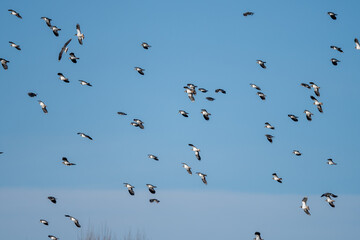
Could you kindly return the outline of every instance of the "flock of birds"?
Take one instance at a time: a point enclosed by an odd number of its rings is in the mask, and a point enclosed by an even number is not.
[[[194,102],[197,94],[197,89],[204,94],[209,91],[204,88],[199,88],[195,85],[190,83],[183,87],[187,95],[191,102]],[[308,83],[301,83],[301,86],[308,89],[313,89],[315,95],[320,98],[320,87],[312,81]],[[41,17],[57,38],[61,29],[51,24],[52,19],[45,17]],[[334,208],[335,206],[333,198],[337,198],[337,195],[330,193],[325,193],[320,196],[325,197],[328,204]],[[311,94],[310,98],[313,102],[319,112],[323,114],[323,103]],[[59,62],[62,58],[62,56],[68,52],[68,46],[72,40],[71,37],[62,47],[58,56]],[[76,24],[76,36],[80,45],[82,45],[85,37],[80,29],[80,25]],[[307,204],[308,197],[303,197],[300,208],[308,215],[310,215],[310,208]],[[256,94],[265,102],[266,96],[256,84],[250,83],[251,87],[257,90]],[[144,130],[144,121],[134,118],[130,125]],[[194,153],[197,160],[201,161],[200,149],[192,144],[188,144],[191,149]],[[135,196],[134,186],[128,183],[123,183],[131,196]],[[68,218],[74,223],[76,227],[81,228],[79,220],[67,214],[64,216]],[[200,112],[206,121],[209,121],[211,114],[204,108]],[[307,120],[312,122],[313,113],[305,108],[304,112]],[[277,173],[273,173],[271,178],[279,183],[283,183],[283,178],[279,177]],[[39,99],[38,101],[42,110],[46,115],[48,112],[46,104]],[[0,61],[4,70],[7,70],[9,61],[0,57]],[[206,174],[201,172],[196,172],[204,184],[207,184]],[[192,175],[192,168],[186,163],[182,163],[182,167],[186,170],[188,174]],[[155,186],[151,184],[145,184],[151,194],[156,194]],[[68,57],[73,63],[77,63],[78,58],[72,51]],[[263,70],[267,68],[265,60],[255,60]],[[62,163],[66,166],[72,166],[77,164],[69,162],[67,158],[63,156]],[[65,77],[62,73],[58,73],[59,79],[64,82],[69,84],[69,79]],[[22,16],[14,10],[9,9],[10,14],[22,20]],[[288,114],[288,117],[295,122],[299,122],[299,117],[293,114]],[[13,42],[9,41],[11,47],[21,51],[21,46]],[[78,136],[92,140],[94,139],[88,135],[79,131]],[[265,122],[265,128],[275,131],[275,127],[268,122]],[[144,75],[145,68],[135,67],[135,69],[140,75]],[[190,114],[184,110],[178,110],[183,117],[188,118]],[[156,155],[148,154],[148,158],[159,162],[159,158]],[[327,12],[331,19],[336,20],[338,15],[332,12]],[[266,139],[272,144],[274,136],[270,134],[266,134]],[[142,42],[141,46],[146,50],[152,47],[146,42]],[[53,196],[47,197],[53,204],[57,204],[57,199]],[[255,236],[254,240],[263,240],[259,232],[255,232]],[[331,62],[336,67],[340,61],[335,58],[331,58]],[[355,37],[355,49],[360,50],[359,40]],[[343,54],[343,51],[340,47],[334,46],[329,47]],[[216,89],[214,93],[219,93],[226,94],[225,89]],[[253,16],[254,12],[244,12],[243,17]],[[79,80],[81,85],[92,86],[91,84],[83,80]],[[333,165],[337,165],[332,159],[328,159],[326,164]],[[40,219],[40,224],[49,225],[48,221],[44,219]],[[303,154],[298,150],[294,150],[293,155],[300,156]],[[152,198],[148,201],[158,203],[161,201],[155,198]],[[28,96],[34,98],[37,94],[29,91]],[[52,235],[48,235],[49,239],[56,240],[59,239]],[[215,101],[214,97],[205,97],[209,101]],[[126,112],[116,112],[122,116],[126,116]]]

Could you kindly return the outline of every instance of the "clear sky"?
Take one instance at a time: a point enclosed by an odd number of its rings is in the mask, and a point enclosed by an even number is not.
[[[360,51],[355,50],[354,37],[360,38],[358,26],[360,2],[356,1],[251,1],[189,1],[69,1],[3,1],[0,10],[1,31],[0,38],[0,57],[10,61],[8,71],[0,70],[1,108],[0,141],[0,162],[0,211],[8,213],[0,217],[0,224],[7,229],[0,232],[0,238],[14,238],[14,223],[7,218],[13,214],[24,221],[15,228],[28,230],[16,232],[16,238],[45,239],[48,233],[64,239],[74,237],[68,222],[49,226],[47,231],[37,222],[39,218],[57,219],[63,214],[70,214],[94,225],[107,223],[119,236],[130,229],[143,229],[151,239],[194,239],[205,235],[209,239],[219,239],[224,228],[227,238],[252,238],[255,231],[264,231],[263,239],[286,239],[290,234],[294,240],[327,234],[325,239],[334,240],[358,226],[360,182],[358,154],[360,128],[358,124],[360,104],[357,95],[360,84]],[[319,113],[310,98],[314,91],[301,87],[299,83],[311,81],[319,84],[324,113]],[[69,38],[73,38],[68,49],[81,59],[74,65],[65,54],[61,63],[57,59],[60,49]],[[190,102],[183,88],[188,82],[207,89],[208,93],[197,93],[195,102]],[[182,167],[181,162],[187,162],[194,170],[208,174],[208,186],[204,185],[196,174],[190,177]],[[339,195],[335,209],[331,209],[320,195],[326,191]],[[299,207],[303,196],[308,196],[313,216],[307,217]],[[63,209],[55,214],[47,199],[48,194],[57,196]],[[53,18],[52,24],[62,29],[56,38],[40,17]],[[258,84],[267,96],[266,102],[261,100],[249,83]],[[80,46],[75,37],[77,22],[85,36],[84,45]],[[326,218],[349,219],[329,230]],[[134,117],[146,122],[144,131],[129,125]],[[197,161],[189,146],[189,142],[201,149],[202,161]],[[137,194],[132,198],[123,186],[124,181],[134,185]],[[159,186],[154,196],[145,190],[147,182]],[[203,107],[211,113],[210,121],[205,121],[200,112]],[[60,163],[63,156],[78,165],[67,167]],[[48,115],[42,112],[37,100],[43,100],[48,107]],[[305,120],[305,108],[314,113],[312,123]],[[150,197],[157,197],[161,202],[156,207],[147,203]],[[283,178],[283,185],[271,179],[273,171]],[[293,232],[314,225],[320,226],[307,233]],[[9,14],[8,9],[14,9],[22,15],[22,20]],[[69,85],[59,80],[58,71],[70,79]],[[8,40],[21,45],[22,51],[9,47]],[[84,132],[92,137],[94,141],[79,137],[76,132]],[[338,20],[334,21],[327,14],[328,10],[338,13]],[[266,61],[267,69],[262,69],[256,62],[257,58]],[[145,75],[141,76],[134,69],[135,65],[145,68]],[[334,57],[342,61],[335,68],[329,60]],[[81,86],[77,80],[89,81],[94,87]],[[297,123],[290,120],[287,114],[294,114],[300,117]],[[329,48],[332,44],[343,48],[343,54]],[[275,135],[272,145],[265,139],[265,134]],[[270,122],[276,130],[265,130],[264,122]],[[181,108],[189,113],[189,118],[184,118],[178,112]],[[255,15],[244,18],[241,13],[252,10]],[[147,154],[158,155],[159,162],[148,159]],[[140,44],[147,41],[152,47],[145,51]],[[327,158],[333,158],[337,166],[326,165]],[[38,98],[27,97],[29,90],[38,93]],[[179,226],[191,226],[187,236]],[[213,92],[218,88],[226,89],[227,95]],[[300,158],[291,153],[296,149],[304,153]],[[76,203],[77,208],[64,205],[61,201]],[[259,221],[245,221],[251,216],[259,216]],[[278,216],[285,225],[280,225],[272,220]],[[206,100],[207,95],[216,98],[212,103]],[[118,111],[127,112],[127,116],[116,115]]]

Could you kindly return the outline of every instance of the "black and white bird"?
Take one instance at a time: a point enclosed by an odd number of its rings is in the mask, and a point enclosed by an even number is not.
[[[158,157],[152,154],[148,154],[148,158],[158,161],[159,161]]]
[[[48,225],[49,225],[48,221],[44,220],[45,219],[40,219],[40,223],[41,223],[47,226]]]
[[[17,12],[15,10],[9,9],[7,10],[10,11],[10,14],[15,16],[21,19],[22,19],[21,15]]]
[[[307,202],[308,198],[306,197],[305,196],[302,200],[302,205],[300,206],[307,215],[311,215],[310,213],[310,209],[308,205],[307,206]]]
[[[192,149],[192,151],[194,151],[196,157],[200,162],[201,158],[199,153],[200,151],[200,149],[196,147],[192,144],[188,144]]]
[[[298,117],[292,114],[288,114],[288,118],[289,116],[293,121],[298,122]]]
[[[266,136],[267,140],[271,143],[273,142],[273,138],[275,137],[269,134],[264,135]]]
[[[57,38],[59,35],[59,31],[61,31],[61,29],[55,26],[52,26],[50,27],[53,32],[53,33]]]
[[[146,184],[146,186],[147,186],[150,193],[155,194],[156,193],[155,188],[157,188],[157,187],[151,184]]]
[[[205,185],[207,185],[206,175],[207,177],[207,175],[203,173],[199,172],[196,172],[197,175],[200,176],[200,177]]]
[[[191,175],[192,175],[191,167],[186,164],[187,163],[182,163],[183,167],[184,168],[185,168],[187,172]]]
[[[328,160],[327,158],[327,164],[330,165],[336,165],[338,164],[334,162],[333,159],[329,158]]]
[[[264,69],[266,69],[265,63],[267,63],[261,60],[256,60],[257,63]]]
[[[276,128],[272,126],[269,122],[265,122],[265,126],[263,127],[274,130]]]
[[[360,44],[358,39],[356,37],[354,40],[355,44],[355,48],[356,50],[360,50]]]
[[[243,13],[243,17],[244,15],[245,17],[254,15],[254,12],[248,12],[250,11]]]
[[[337,18],[336,16],[338,15],[332,12],[328,12],[328,15],[334,20],[338,19]]]
[[[215,92],[217,93],[221,92],[220,93],[226,94],[226,91],[222,89],[216,89]]]
[[[209,101],[214,101],[216,99],[212,97],[207,97],[205,98]]]
[[[43,102],[40,100],[38,100],[39,103],[44,113],[47,114],[48,112],[47,107],[44,102]]]
[[[343,53],[343,51],[340,47],[334,46],[330,46],[330,48],[340,52]]]
[[[319,97],[320,97],[320,92],[319,91],[320,87],[316,84],[313,82],[309,82],[310,86],[314,89],[314,93]]]
[[[144,74],[145,69],[143,69],[140,67],[134,67],[137,72],[141,75],[145,75]]]
[[[70,43],[72,39],[69,39],[63,46],[59,54],[58,59],[60,61],[64,52],[67,53],[68,49],[68,47],[67,47],[69,43]]]
[[[301,152],[297,150],[293,150],[293,154],[295,154],[296,156],[300,156],[303,154]]]
[[[4,69],[5,70],[9,69],[8,68],[8,67],[7,63],[11,62],[3,58],[0,58],[0,63],[1,61],[2,66]]]
[[[260,100],[266,100],[266,95],[265,94],[261,92],[257,92],[256,94],[262,99]]]
[[[77,134],[84,138],[88,138],[89,140],[93,140],[93,138],[92,138],[88,135],[87,135],[84,133],[78,132]]]
[[[153,202],[158,203],[161,202],[157,199],[149,199],[150,204],[151,203],[155,203]]]
[[[65,157],[63,157],[62,160],[63,161],[62,164],[64,164],[66,166],[72,166],[77,164],[69,162],[67,158]]]
[[[276,173],[274,173],[272,174],[273,178],[272,179],[280,183],[282,183],[282,178],[279,178]]]
[[[49,238],[52,240],[58,240],[58,238],[53,235],[48,235],[48,239]]]
[[[86,86],[84,85],[92,87],[92,85],[88,82],[81,80],[79,80],[80,84],[84,86]]]
[[[27,93],[29,97],[33,97],[32,98],[37,96],[37,94],[33,92],[29,92]]]
[[[314,114],[307,110],[304,111],[304,112],[306,115],[306,117],[308,121],[312,121],[312,115],[314,115]]]
[[[334,202],[336,201],[332,199],[332,197],[335,198],[339,197],[338,196],[334,194],[330,193],[325,193],[320,196],[322,197],[326,197],[326,200],[324,200],[328,203],[329,203],[330,206],[334,208],[335,207]]]
[[[77,60],[81,58],[76,57],[74,53],[72,51],[69,55],[70,57],[69,58],[73,63],[77,63]]]
[[[58,75],[60,80],[66,83],[69,83],[69,79],[65,77],[62,73],[60,73],[56,74]]]
[[[48,196],[48,198],[52,203],[56,204],[57,203],[57,199],[56,198],[52,196]]]
[[[338,62],[341,62],[339,60],[335,58],[331,58],[331,61],[334,66],[337,66],[338,64]]]
[[[209,116],[212,114],[206,111],[208,110],[204,109],[201,109],[201,114],[203,115],[204,119],[208,121],[209,120]]]
[[[305,83],[301,83],[300,85],[306,88],[311,89],[310,85]]]
[[[183,110],[179,110],[179,112],[182,116],[187,117],[188,117],[189,112],[188,114],[187,112]]]
[[[195,88],[191,88],[187,86],[184,86],[185,90],[186,89],[185,91],[187,94],[190,100],[193,102],[195,101],[194,95],[196,95],[196,91]]]
[[[41,19],[43,19],[48,27],[49,27],[53,26],[51,24],[52,19],[45,17],[41,17]]]
[[[144,129],[144,124],[143,126],[144,122],[143,122],[139,119],[133,119],[133,121],[135,121],[130,124],[136,127],[139,127],[140,129]]]
[[[9,41],[11,47],[15,48],[20,51],[21,50],[20,45],[18,45],[11,41]]]
[[[127,114],[128,113],[122,112],[117,112],[118,115],[126,116]]]
[[[254,240],[263,240],[261,237],[261,236],[260,232],[255,232],[255,236]]]
[[[255,84],[250,83],[250,86],[255,89],[261,91],[261,88]]]
[[[323,113],[323,111],[322,107],[323,103],[318,101],[314,96],[310,96],[310,98],[315,102],[313,104],[315,105],[320,113]]]
[[[203,93],[209,92],[208,91],[208,90],[204,88],[199,88],[198,90],[202,92]]]
[[[134,195],[135,193],[133,189],[134,187],[135,189],[135,187],[128,183],[124,183],[125,187],[127,188],[129,193],[131,194],[129,195]]]
[[[78,23],[76,26],[77,33],[74,35],[77,36],[78,40],[78,41],[82,46],[83,44],[83,42],[84,38],[85,38],[83,33],[81,33],[80,26]]]
[[[145,49],[147,50],[151,47],[148,43],[144,42],[142,42],[141,46]]]
[[[73,221],[76,226],[76,227],[81,228],[81,225],[80,225],[78,220],[75,218],[69,215],[65,215],[65,217],[67,217],[72,221]]]

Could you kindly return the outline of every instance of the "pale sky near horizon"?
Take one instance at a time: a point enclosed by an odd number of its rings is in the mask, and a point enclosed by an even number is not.
[[[0,40],[0,57],[10,61],[8,71],[0,70],[1,107],[0,149],[0,211],[7,211],[0,219],[5,231],[0,231],[0,238],[18,238],[43,239],[54,230],[63,239],[76,237],[78,232],[61,214],[77,216],[86,230],[87,222],[102,225],[109,218],[109,225],[119,237],[135,225],[146,232],[151,239],[167,239],[172,232],[172,239],[194,239],[205,235],[207,239],[232,238],[252,238],[255,231],[264,232],[263,239],[284,239],[290,235],[296,240],[314,236],[334,240],[359,225],[357,203],[360,195],[358,149],[359,120],[360,51],[355,50],[354,37],[360,38],[358,27],[360,2],[316,1],[212,1],[113,1],[88,2],[64,0],[60,2],[15,0],[4,2],[0,9],[0,20],[3,24]],[[319,84],[324,113],[319,113],[310,98],[315,93],[299,85],[312,81]],[[77,64],[71,63],[66,54],[60,63],[56,58],[62,46],[69,38],[73,39],[68,48],[80,58]],[[206,94],[199,91],[191,103],[183,88],[188,82],[210,90]],[[189,164],[194,170],[208,174],[206,187],[194,173],[191,177],[182,167],[181,162]],[[339,195],[333,210],[319,196],[326,191]],[[43,15],[53,19],[52,23],[62,29],[57,39],[42,19]],[[306,216],[299,207],[303,196],[308,196],[312,217]],[[47,216],[60,225],[50,226],[47,232],[37,219]],[[267,96],[266,102],[261,100],[249,83],[258,84]],[[77,22],[85,36],[84,45],[80,46],[75,37]],[[146,122],[144,131],[129,124],[136,117]],[[202,161],[197,161],[188,143],[201,148]],[[59,206],[52,206],[46,199],[47,194],[59,197]],[[131,197],[124,186],[124,182],[134,184],[136,195]],[[145,191],[147,182],[158,186],[155,196]],[[210,121],[205,121],[199,112],[204,108],[211,112]],[[45,101],[49,112],[45,116],[36,100]],[[78,165],[67,167],[60,163],[63,156]],[[273,171],[283,178],[283,185],[271,180]],[[22,15],[23,20],[10,15],[7,9],[14,9]],[[303,112],[306,108],[315,114],[309,123]],[[58,71],[70,79],[69,85],[58,79]],[[140,76],[134,69],[135,65],[145,68],[145,76]],[[338,20],[334,21],[327,14],[328,10],[338,13]],[[149,205],[148,198],[160,198],[159,205]],[[9,47],[9,40],[19,44],[22,51]],[[267,69],[261,69],[256,59],[266,60]],[[329,60],[334,57],[342,61],[335,68]],[[89,81],[94,87],[81,86],[77,80]],[[329,48],[332,44],[343,48],[344,54]],[[289,113],[300,117],[296,124],[288,118]],[[93,141],[79,137],[78,132],[89,134]],[[272,145],[266,140],[265,134],[275,135]],[[184,118],[178,112],[181,108],[189,113],[189,118]],[[265,121],[275,126],[275,130],[264,129]],[[145,51],[140,44],[144,41],[153,46]],[[159,162],[148,159],[147,154],[158,155]],[[337,166],[326,165],[327,158],[333,158]],[[246,222],[249,217],[259,216],[263,220]],[[224,88],[228,94],[214,93],[217,88]],[[256,12],[252,17],[241,16],[246,11]],[[299,158],[291,152],[296,149],[304,153]],[[33,99],[27,96],[30,90],[39,95]],[[186,235],[183,231],[182,224],[191,229]],[[295,232],[310,227],[311,233]],[[326,225],[330,218],[337,227]],[[270,220],[281,216],[280,224]],[[127,116],[116,115],[118,111],[127,112]],[[216,98],[213,102],[205,101],[208,96]]]

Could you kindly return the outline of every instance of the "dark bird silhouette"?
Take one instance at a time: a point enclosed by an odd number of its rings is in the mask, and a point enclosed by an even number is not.
[[[68,47],[67,47],[69,43],[70,43],[72,39],[69,39],[64,45],[61,50],[59,54],[58,59],[60,61],[64,52],[66,53],[68,51]]]

